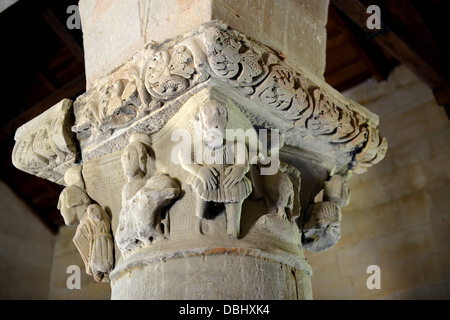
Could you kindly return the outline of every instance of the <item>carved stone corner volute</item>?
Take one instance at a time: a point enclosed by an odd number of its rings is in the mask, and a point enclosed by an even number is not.
[[[75,120],[73,113],[72,100],[65,99],[22,126],[16,131],[15,138],[15,144],[12,155],[12,162],[16,168],[26,172],[65,186],[64,177],[66,170],[75,164],[79,154],[74,133],[70,130]]]

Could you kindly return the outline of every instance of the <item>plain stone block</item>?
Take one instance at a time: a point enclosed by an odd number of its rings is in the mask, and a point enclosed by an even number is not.
[[[319,24],[325,26],[327,22],[328,16],[328,14],[329,0],[291,0],[292,3],[297,6],[309,13],[311,16],[319,22]]]
[[[50,274],[52,265],[52,259],[54,240],[54,235],[37,219],[26,205],[2,182],[0,182],[0,206],[2,209],[0,215],[0,260],[0,299],[47,299],[48,295]]]
[[[401,231],[401,225],[398,206],[398,201],[391,201],[379,205],[363,209],[359,212],[354,214],[355,232],[355,238],[359,241],[357,242],[371,239],[375,239]]]
[[[434,224],[428,224],[419,228],[409,229],[402,232],[381,238],[377,241],[380,263],[383,265],[387,265],[391,263],[400,262],[411,260],[416,261],[420,261],[419,259],[432,253],[445,252],[448,248],[448,238],[445,231],[442,227],[441,223],[436,223]]]
[[[399,210],[401,218],[402,224],[405,228],[409,228],[417,225],[421,225],[430,221],[431,219],[431,213],[433,205],[431,197],[429,193],[425,191],[421,191],[404,197],[399,200]]]
[[[433,220],[438,219],[450,217],[450,184],[448,183],[443,185],[430,188],[428,190],[432,198],[432,216]]]
[[[421,163],[417,163],[415,164],[409,165],[408,168],[410,179],[412,187],[414,191],[420,190],[424,188],[428,185],[428,179],[423,168],[425,166]]]
[[[400,300],[449,300],[450,296],[449,292],[444,284],[434,286],[403,291],[395,295],[393,299]]]
[[[427,103],[417,106],[401,113],[392,113],[389,115],[385,114],[380,117],[380,124],[379,129],[387,139],[389,144],[389,149],[392,149],[402,143],[406,143],[413,140],[428,136],[437,130],[448,127],[448,120],[443,109],[437,105],[435,101],[432,101]],[[384,108],[389,108],[392,106],[387,100]]]
[[[329,282],[313,287],[313,298],[316,300],[351,300],[355,299],[353,287],[353,282],[351,277],[345,277],[347,278],[337,280],[335,281]]]
[[[313,284],[313,294],[315,286],[328,282],[335,281],[339,279],[339,270],[337,267],[337,256],[333,249],[334,252],[328,251],[321,253],[313,253],[305,252],[305,256],[307,257],[309,263],[313,269],[312,286]]]
[[[424,260],[424,269],[426,280],[429,285],[434,285],[449,282],[450,280],[450,255],[449,251],[444,253],[440,253],[428,256]]]
[[[423,162],[427,160],[431,157],[431,147],[430,142],[427,137],[421,137],[421,138],[401,144],[394,148],[390,149],[390,150],[394,157],[396,166],[400,168],[407,165]]]
[[[338,257],[339,273],[341,277],[350,276],[356,274],[365,273],[369,265],[378,265],[378,259],[375,241],[369,241],[361,241],[353,246],[343,249],[338,252]]]
[[[393,294],[399,292],[419,288],[425,285],[425,281],[420,262],[415,260],[412,260],[400,263],[394,263],[388,266],[380,266],[381,278],[381,289],[368,289],[366,283],[370,274],[362,274],[353,276],[353,281],[356,299],[361,300],[390,299]]]

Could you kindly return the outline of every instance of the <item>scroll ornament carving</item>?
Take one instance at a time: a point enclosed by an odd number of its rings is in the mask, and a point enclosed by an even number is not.
[[[254,84],[258,78],[267,74],[267,66],[261,63],[262,55],[262,51],[257,47],[252,45],[244,38],[241,40],[230,36],[218,29],[210,29],[205,32],[204,38],[204,42],[206,49],[206,54],[211,71],[211,75],[224,79],[233,86],[242,88],[246,86],[250,86]],[[250,89],[250,93],[254,90]]]
[[[106,83],[113,83],[107,108],[108,112],[97,112],[99,103],[109,96],[97,94],[102,90],[100,84],[76,102],[76,110],[77,122],[73,129],[77,134],[82,148],[95,144],[125,132],[130,128],[130,124],[143,118],[148,119],[146,131],[157,132],[171,116],[166,117],[175,106],[169,103],[181,95],[186,94],[197,85],[209,79],[216,79],[227,83],[250,99],[266,106],[268,111],[300,129],[302,136],[311,136],[331,145],[345,153],[359,154],[370,135],[379,135],[364,117],[348,105],[331,97],[325,90],[283,62],[274,51],[255,41],[246,38],[243,34],[221,25],[205,27],[180,40],[169,42],[163,45],[150,47],[105,79]],[[383,144],[371,148],[378,155],[366,161],[362,156],[355,157],[356,161],[360,160],[365,162],[365,166],[370,166],[372,160],[380,161],[383,157]],[[130,69],[134,70],[134,77],[126,76]],[[124,98],[124,91],[132,93]],[[130,96],[137,97],[133,103]],[[130,86],[127,91],[120,88]],[[93,117],[98,120],[91,122],[93,112]],[[132,85],[127,81],[132,78]],[[138,130],[138,126],[131,130]]]
[[[155,55],[150,61],[146,72],[145,85],[148,91],[154,96],[169,97],[184,91],[190,86],[189,80],[195,71],[194,66],[193,57],[190,51],[184,46],[179,46],[173,50],[173,56],[166,50],[158,52]]]
[[[154,242],[168,238],[169,229],[167,208],[171,201],[179,196],[180,189],[177,183],[166,174],[161,172],[154,173],[152,152],[150,148],[151,144],[150,138],[145,135],[136,134],[131,136],[130,142],[122,154],[122,163],[125,175],[127,176],[128,181],[123,188],[122,193],[122,208],[119,217],[119,224],[117,228],[115,237],[117,245],[123,256],[127,256],[135,250],[151,245]]]
[[[386,153],[388,144],[386,138],[379,136],[378,130],[370,127],[368,129],[368,138],[365,145],[359,153],[355,157],[355,162],[356,164],[354,170],[355,173],[360,174],[366,172],[370,167],[379,162],[384,158]]]
[[[62,192],[59,198],[58,207],[64,219],[66,225],[70,226],[79,222],[73,241],[79,252],[85,265],[86,274],[93,276],[94,280],[98,282],[109,282],[109,274],[112,270],[114,266],[113,245],[111,230],[111,222],[109,216],[102,207],[97,204],[91,204],[91,200],[86,192],[81,172],[82,166],[76,165],[67,170],[65,174],[65,178],[67,186]]]
[[[152,110],[156,110],[159,106],[159,102],[152,99],[146,88],[141,75],[143,71],[137,65],[128,70],[123,76],[118,79],[99,85],[98,89],[89,93],[86,97],[87,99],[81,101],[77,99],[76,104],[83,112],[74,111],[77,119],[76,123],[72,128],[83,145],[97,142],[109,138],[118,130],[127,128],[131,123],[148,115]]]

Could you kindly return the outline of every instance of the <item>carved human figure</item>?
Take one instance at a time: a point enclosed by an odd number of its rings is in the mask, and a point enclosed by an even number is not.
[[[346,178],[340,175],[332,175],[325,183],[323,197],[323,201],[312,204],[307,210],[303,224],[303,237],[304,235],[303,247],[309,251],[314,252],[319,252],[330,248],[336,244],[340,238],[341,208],[349,204],[350,196],[350,190],[348,186]]]
[[[85,191],[85,187],[81,172],[83,166],[77,165],[68,169],[65,174],[64,177],[67,187],[61,192],[57,206],[61,213],[67,226],[73,225],[81,219],[87,208],[91,204],[91,200]]]
[[[79,222],[73,241],[79,252],[85,264],[87,274],[92,275],[97,282],[109,282],[108,275],[112,269],[114,264],[112,238],[110,227],[110,219],[106,212],[97,204],[91,204],[91,200],[85,191],[85,187],[81,172],[83,166],[77,165],[67,169],[64,177],[65,181],[68,186],[63,190],[59,198],[58,207],[64,219],[65,224],[69,226],[73,225]]]
[[[207,203],[224,203],[227,223],[227,234],[233,238],[238,238],[240,233],[240,220],[243,201],[248,197],[252,190],[251,181],[245,176],[250,169],[247,148],[244,142],[225,140],[225,131],[228,121],[228,113],[227,108],[216,100],[209,100],[200,107],[198,114],[198,118],[202,135],[202,139],[193,146],[189,161],[186,161],[181,150],[179,155],[182,167],[191,174],[187,183],[191,185],[196,194],[196,205],[195,214],[198,219],[196,225],[196,231],[202,234],[201,224],[206,213]],[[196,158],[196,154],[201,154],[201,159]]]
[[[111,225],[110,218],[103,208],[96,204],[90,204],[87,209],[86,212],[81,219],[76,231],[73,241],[79,252],[85,264],[86,273],[93,276],[95,281],[100,282],[109,282],[109,273],[114,267],[113,244],[111,232]]]
[[[172,199],[178,197],[180,190],[176,182],[166,174],[159,172],[153,174],[152,163],[152,158],[150,152],[150,141],[148,136],[136,134],[130,138],[130,142],[122,154],[122,163],[124,172],[128,179],[127,184],[123,187],[122,194],[122,207],[119,218],[119,223],[115,237],[120,251],[124,254],[137,248],[150,245],[153,241],[164,238],[168,230],[162,230],[160,224],[157,219],[162,219],[162,210],[169,204]]]
[[[261,183],[262,196],[267,209],[267,213],[277,215],[291,222],[295,220],[300,214],[300,202],[299,198],[300,186],[300,172],[294,167],[286,163],[280,163],[280,167],[276,174],[270,175],[262,175],[259,179]]]

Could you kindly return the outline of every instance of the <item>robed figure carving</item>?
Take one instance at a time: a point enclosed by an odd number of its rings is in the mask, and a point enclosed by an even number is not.
[[[130,137],[130,142],[122,153],[122,165],[128,181],[122,189],[122,207],[119,218],[119,223],[115,237],[118,247],[123,255],[124,255],[135,249],[151,245],[154,241],[163,239],[167,237],[168,229],[167,216],[163,209],[174,199],[179,196],[180,190],[178,184],[166,174],[161,172],[155,172],[152,153],[150,148],[151,142],[148,136],[141,134],[135,134]]]
[[[110,226],[110,218],[103,208],[96,204],[91,204],[87,209],[81,220],[77,228],[73,241],[81,255],[85,265],[86,273],[93,276],[95,281],[100,282],[109,282],[109,273],[114,267],[113,244]]]
[[[82,171],[82,167],[79,164],[68,169],[64,175],[64,179],[67,185],[60,194],[57,207],[60,211],[66,225],[69,226],[74,224],[80,221],[91,201],[85,190],[85,186],[81,171]]]
[[[196,231],[202,235],[202,220],[205,216],[208,202],[223,203],[225,207],[227,226],[227,234],[233,238],[238,238],[240,233],[240,220],[243,201],[249,196],[252,190],[251,181],[245,176],[249,170],[249,163],[247,147],[243,142],[225,139],[225,132],[228,121],[228,113],[227,108],[216,100],[209,100],[200,107],[198,113],[199,128],[201,133],[201,141],[195,141],[190,155],[184,155],[181,149],[179,156],[181,166],[190,173],[187,183],[191,186],[196,195],[196,203],[195,214],[198,219],[196,223]]]
[[[76,165],[67,170],[64,177],[67,186],[62,192],[59,198],[58,207],[64,219],[65,225],[70,226],[79,222],[73,241],[79,252],[85,265],[86,274],[93,276],[95,281],[100,282],[109,282],[109,272],[114,268],[113,245],[111,231],[110,227],[111,223],[110,218],[103,208],[96,204],[91,204],[91,200],[86,192],[83,178],[81,165]]]

